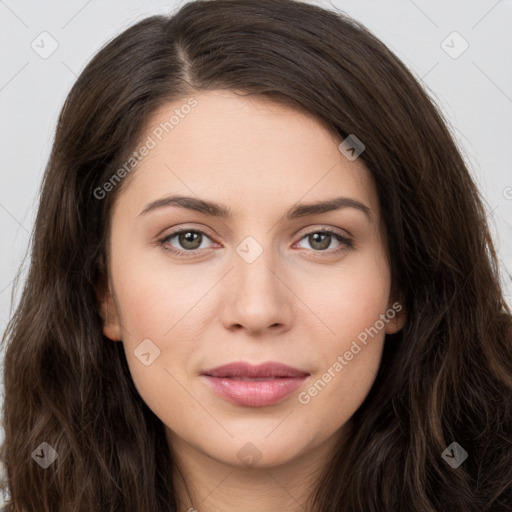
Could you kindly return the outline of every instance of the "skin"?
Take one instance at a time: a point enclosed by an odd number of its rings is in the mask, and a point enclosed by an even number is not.
[[[388,322],[306,405],[298,400],[299,393],[307,391],[350,348],[353,341],[392,307],[391,282],[385,231],[381,219],[375,185],[361,160],[349,161],[337,148],[342,140],[309,114],[254,96],[242,96],[226,90],[195,93],[198,104],[138,165],[118,196],[112,212],[108,288],[99,296],[106,337],[123,343],[133,380],[142,398],[166,427],[169,447],[187,483],[188,493],[177,472],[175,480],[182,511],[233,511],[302,510],[309,491],[343,436],[350,418],[368,394],[380,364],[385,335],[403,328],[405,310]],[[263,407],[233,405],[212,392],[200,372],[232,361],[261,362],[278,361],[311,373],[300,389],[277,404]],[[232,209],[233,219],[220,219],[172,205],[141,214],[148,204],[172,193],[216,201]],[[284,221],[284,212],[297,204],[329,199],[341,195],[363,202],[370,210],[370,220],[360,211],[351,207]],[[151,339],[161,354],[147,367],[133,353],[144,339]],[[248,235],[255,239],[263,252],[250,264],[235,251]],[[159,242],[174,229],[204,230],[201,244],[185,243],[178,236]],[[151,134],[151,128],[168,119],[185,101],[165,105],[155,112],[144,138]],[[332,236],[330,243],[305,236],[327,228],[351,239],[355,244],[351,248]],[[185,251],[196,250],[190,259],[165,252],[164,245]],[[236,455],[250,449],[259,460],[250,466]]]

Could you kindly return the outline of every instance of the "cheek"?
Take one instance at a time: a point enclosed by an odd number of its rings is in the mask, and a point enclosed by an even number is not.
[[[297,397],[302,418],[308,418],[312,440],[326,439],[335,433],[341,426],[345,425],[359,408],[367,396],[374,382],[379,367],[383,344],[381,339],[375,337],[368,346],[364,347],[360,344],[360,352],[354,355],[349,362],[344,355],[346,351],[341,354],[342,362],[334,358],[324,372],[319,374]],[[349,347],[343,347],[350,351]]]
[[[346,422],[364,401],[373,384],[379,368],[384,344],[386,323],[381,316],[386,314],[388,308],[390,285],[389,269],[383,256],[377,258],[375,254],[359,257],[355,263],[341,270],[335,280],[325,284],[322,293],[316,293],[318,306],[324,305],[324,313],[325,323],[329,325],[330,331],[316,344],[315,351],[318,357],[318,371],[310,383],[298,397],[299,403],[314,417],[325,419],[325,411],[329,414],[329,422],[318,421],[318,428],[327,435]]]
[[[174,426],[178,429],[184,420],[181,412],[190,408],[190,396],[187,392],[189,375],[186,363],[193,355],[197,348],[198,336],[194,330],[193,316],[190,312],[193,302],[191,297],[183,298],[184,294],[168,291],[175,289],[172,285],[168,288],[160,282],[149,279],[143,279],[139,282],[132,281],[130,290],[125,289],[122,312],[126,320],[123,339],[124,348],[132,379],[138,392],[148,407],[162,420],[171,419]]]
[[[330,318],[330,326],[335,333],[325,337],[317,343],[315,349],[318,371],[313,375],[308,384],[298,395],[298,402],[315,425],[315,436],[324,437],[331,435],[342,425],[346,423],[364,401],[374,382],[379,369],[385,340],[385,323],[380,317],[386,313],[387,297],[379,291],[370,294],[371,287],[364,294],[360,288],[347,287],[347,293],[352,291],[351,300],[338,296],[335,310]]]
[[[121,303],[120,306],[123,317],[123,327],[132,341],[139,338],[153,338],[160,340],[172,337],[174,332],[183,328],[183,325],[194,325],[193,317],[198,306],[215,282],[214,277],[211,272],[206,272],[204,276],[200,278],[198,269],[194,266],[179,265],[172,267],[163,257],[155,266],[142,255],[138,259],[136,253],[127,258],[119,261],[117,268],[115,286]]]
[[[198,310],[194,306],[207,291],[206,284],[201,285],[184,266],[173,271],[148,264],[142,256],[137,257],[136,250],[123,258],[121,250],[113,261],[113,282],[119,304],[123,336],[123,344],[132,379],[139,393],[150,408],[160,416],[170,413],[178,407],[186,407],[187,399],[184,393],[180,392],[180,382],[184,382],[183,376],[186,372],[186,361],[193,355],[201,327],[196,315]]]
[[[154,351],[158,356],[154,364],[163,368],[181,366],[176,363],[182,362],[193,354],[203,329],[199,313],[202,309],[197,306],[208,289],[199,284],[187,288],[187,283],[194,283],[193,278],[183,279],[181,273],[175,276],[157,273],[148,269],[147,275],[142,275],[124,282],[119,288],[122,297],[123,339],[128,358],[133,359],[140,353],[139,344],[146,343],[150,352]],[[139,369],[139,365],[134,363],[134,370]]]
[[[314,311],[319,313],[319,317],[324,320],[329,329],[325,334],[322,344],[330,354],[335,350],[341,350],[349,340],[353,339],[366,329],[374,325],[381,315],[385,313],[388,307],[391,282],[389,268],[383,254],[368,251],[353,254],[333,272],[327,273],[318,279],[306,280],[302,292]]]

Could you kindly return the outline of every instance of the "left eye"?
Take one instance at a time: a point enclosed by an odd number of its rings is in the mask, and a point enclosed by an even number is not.
[[[318,230],[307,234],[303,236],[300,240],[306,239],[310,245],[316,252],[320,251],[324,251],[328,249],[334,239],[341,243],[342,247],[330,252],[336,252],[346,247],[352,247],[352,241],[336,232],[329,230]]]

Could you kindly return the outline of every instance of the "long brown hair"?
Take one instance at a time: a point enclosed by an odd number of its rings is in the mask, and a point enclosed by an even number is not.
[[[265,97],[310,112],[344,138],[354,133],[367,147],[360,156],[375,180],[388,239],[393,282],[409,315],[403,330],[386,338],[381,367],[371,391],[353,417],[348,442],[333,455],[307,510],[318,512],[449,511],[512,511],[512,318],[500,287],[497,259],[489,233],[483,202],[440,112],[401,61],[359,23],[339,12],[292,0],[209,0],[188,2],[171,16],[152,16],[141,21],[110,41],[88,64],[69,93],[59,118],[55,139],[45,174],[31,245],[31,266],[20,301],[6,332],[4,424],[5,438],[0,454],[7,473],[3,488],[11,497],[6,510],[15,512],[176,511],[178,506],[171,478],[173,464],[161,422],[149,409],[134,388],[122,346],[104,338],[95,290],[108,268],[106,250],[111,206],[122,185],[116,186],[102,200],[96,192],[125,163],[139,143],[150,116],[160,106],[211,89],[234,90]],[[59,458],[44,471],[31,456],[44,441],[56,450]],[[453,469],[440,454],[454,441],[468,452],[467,460]]]

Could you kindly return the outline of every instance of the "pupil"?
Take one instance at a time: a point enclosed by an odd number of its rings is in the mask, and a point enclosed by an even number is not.
[[[317,243],[320,244],[319,250],[320,249],[326,249],[329,245],[329,239],[330,235],[329,234],[321,233],[313,233],[315,234],[311,235],[313,239],[313,243]],[[324,237],[324,238],[323,242],[321,241],[322,237]]]
[[[194,232],[187,232],[182,234],[182,240],[184,247],[189,248],[197,248],[197,241],[199,238],[199,234]],[[192,247],[187,246],[187,244],[192,244]]]

